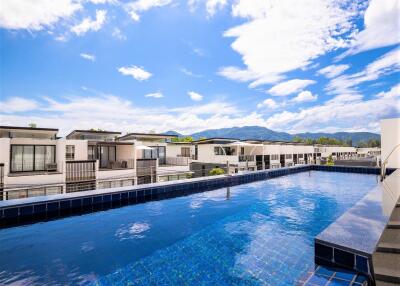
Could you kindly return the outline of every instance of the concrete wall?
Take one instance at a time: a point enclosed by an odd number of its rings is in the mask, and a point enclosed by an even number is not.
[[[387,119],[381,120],[380,124],[381,130],[381,154],[382,162],[386,160],[392,150],[396,146],[400,144],[400,118],[396,118],[392,119]],[[390,168],[400,168],[400,145],[389,157],[387,167]]]

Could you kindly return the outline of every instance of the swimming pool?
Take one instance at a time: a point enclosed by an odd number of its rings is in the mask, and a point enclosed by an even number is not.
[[[53,285],[65,284],[104,285],[190,285],[196,284],[209,285],[292,285],[303,278],[314,265],[313,238],[355,203],[378,183],[375,175],[310,171],[258,182],[165,200],[127,206],[89,214],[0,230],[0,284]]]

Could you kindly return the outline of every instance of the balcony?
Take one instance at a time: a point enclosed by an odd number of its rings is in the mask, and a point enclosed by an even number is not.
[[[159,161],[160,166],[188,166],[190,162],[190,158],[188,157],[165,157],[163,161]]]
[[[134,169],[135,165],[135,160],[133,159],[129,159],[125,160],[109,161],[104,161],[100,162],[100,168],[98,168],[102,171],[107,170],[113,170],[130,169]]]
[[[67,183],[74,182],[78,182],[94,180],[96,179],[96,161],[94,160],[82,160],[80,161],[67,161],[66,164],[66,181]]]
[[[251,162],[255,161],[255,156],[253,155],[239,155],[239,162]]]
[[[137,159],[137,176],[150,176],[153,172],[153,175],[156,171],[157,167],[157,159]]]

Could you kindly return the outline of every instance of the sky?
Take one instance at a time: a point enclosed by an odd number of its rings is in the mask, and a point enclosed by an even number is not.
[[[256,125],[290,133],[309,132],[366,131],[379,132],[379,119],[400,117],[400,0],[374,0],[368,1],[346,0],[178,0],[1,0],[0,19],[1,60],[0,67],[0,125],[26,126],[33,122],[39,127],[59,128],[62,136],[74,129],[97,129],[127,132],[164,132],[172,130],[186,134],[208,129]]]

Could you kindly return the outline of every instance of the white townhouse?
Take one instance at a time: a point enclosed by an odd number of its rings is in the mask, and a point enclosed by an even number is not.
[[[356,157],[357,153],[357,151],[355,147],[347,146],[338,146],[328,145],[330,146],[316,144],[315,147],[316,149],[317,147],[320,152],[318,153],[321,153],[321,157],[325,159],[332,155],[333,160],[340,159],[348,159],[354,157]]]
[[[377,157],[381,155],[381,149],[378,147],[365,147],[361,148],[356,148],[357,156],[357,157],[361,158],[372,157]]]
[[[57,137],[58,129],[5,126],[0,126],[0,200],[66,193],[106,188],[127,186],[146,183],[187,178],[191,173],[189,169],[191,150],[187,145],[167,143],[166,140],[175,137],[170,135],[152,134],[138,134],[121,137],[121,132],[94,130],[74,130],[64,138]],[[136,140],[128,140],[133,136]],[[165,156],[170,153],[170,157]]]
[[[137,184],[137,180],[135,150],[134,144],[130,142],[120,142],[116,140],[121,134],[120,132],[97,130],[74,130],[66,136],[66,139],[59,140],[65,145],[65,154],[67,161],[67,192],[83,190],[97,189],[127,186]],[[94,162],[95,168],[95,182],[92,180],[85,181],[85,177],[81,174]]]
[[[246,142],[261,144],[262,148],[258,147],[257,146],[255,156],[256,154],[256,162],[258,170],[265,169],[270,169],[284,167],[288,167],[300,164],[314,163],[315,161],[313,158],[314,154],[314,150],[312,145],[308,145],[303,143],[299,143],[278,141],[269,141],[247,140]]]
[[[129,133],[116,139],[120,142],[130,142],[135,145],[136,153],[137,170],[138,174],[144,175],[149,172],[149,168],[154,175],[150,177],[143,176],[139,179],[139,183],[147,183],[159,181],[167,181],[181,179],[185,179],[191,176],[191,172],[189,166],[192,154],[192,148],[190,144],[170,141],[178,136],[174,135],[150,133]]]
[[[230,173],[248,170],[256,170],[257,166],[256,165],[255,156],[257,147],[262,148],[262,144],[251,143],[230,138],[210,138],[206,139],[198,140],[191,142],[194,146],[194,154],[192,167],[202,168],[202,172],[205,177],[211,169],[217,167],[226,168],[228,164]]]
[[[65,153],[62,152],[62,147],[57,137],[58,129],[46,128],[37,128],[10,126],[0,126],[0,171],[3,190],[0,194],[0,200],[17,198],[22,197],[35,196],[51,194],[59,194],[64,191],[65,177]]]

